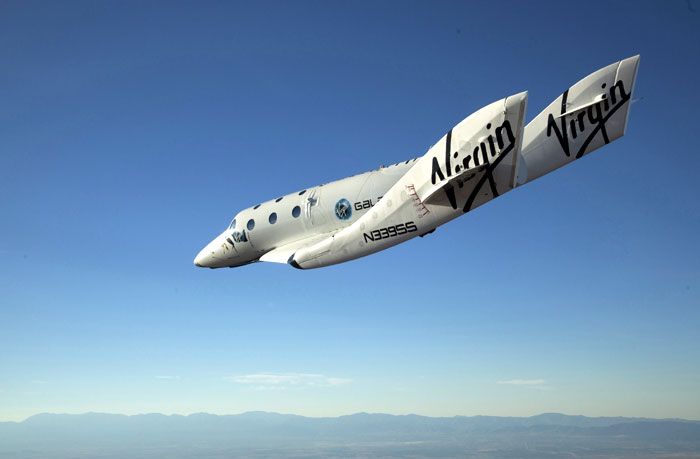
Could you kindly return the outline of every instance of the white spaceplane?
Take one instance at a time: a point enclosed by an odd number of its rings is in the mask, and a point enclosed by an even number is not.
[[[224,231],[199,252],[194,261],[196,266],[214,268],[240,266],[259,261],[283,263],[302,269],[323,267],[362,257],[432,232],[438,227],[503,194],[578,159],[624,135],[640,56],[634,56],[597,70],[569,88],[525,126],[527,92],[518,93],[492,103],[473,113],[450,130],[421,157],[286,195],[240,211]]]

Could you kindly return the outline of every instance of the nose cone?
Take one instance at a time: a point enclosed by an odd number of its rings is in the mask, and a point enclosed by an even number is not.
[[[202,249],[197,255],[194,260],[194,265],[200,267],[214,268],[226,266],[232,249],[225,245],[225,235],[223,234],[213,240]]]
[[[197,255],[194,260],[194,265],[198,267],[211,267],[213,263],[213,255],[209,250],[208,252],[208,247],[203,248]]]

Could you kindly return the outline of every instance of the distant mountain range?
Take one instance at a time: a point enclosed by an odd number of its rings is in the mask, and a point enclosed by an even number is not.
[[[668,454],[700,458],[700,421],[613,417],[586,417],[551,413],[528,417],[500,417],[484,416],[428,417],[415,415],[359,414],[329,418],[316,418],[265,412],[249,412],[236,415],[193,414],[188,416],[155,414],[127,415],[95,413],[77,414],[39,414],[20,422],[0,422],[0,458],[10,457],[20,459],[55,457],[127,457],[131,458],[162,457],[186,458],[255,457],[483,457],[503,458],[516,457],[605,457],[652,457]]]

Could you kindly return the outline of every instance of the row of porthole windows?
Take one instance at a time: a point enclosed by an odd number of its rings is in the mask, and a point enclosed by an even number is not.
[[[300,206],[295,206],[292,210],[292,217],[297,218],[301,215],[301,210]],[[277,220],[277,216],[276,212],[272,212],[269,216],[268,220],[270,224],[275,224]],[[249,219],[246,225],[248,231],[252,231],[255,226],[255,219]]]

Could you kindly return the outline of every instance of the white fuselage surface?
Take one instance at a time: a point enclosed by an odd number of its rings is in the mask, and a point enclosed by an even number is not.
[[[264,255],[275,249],[313,238],[328,235],[353,223],[378,202],[381,198],[412,166],[414,159],[285,195],[242,210],[234,218],[229,227],[202,250],[194,262],[199,266],[215,268],[240,266],[257,261]],[[272,260],[286,263],[291,253],[287,257]]]

